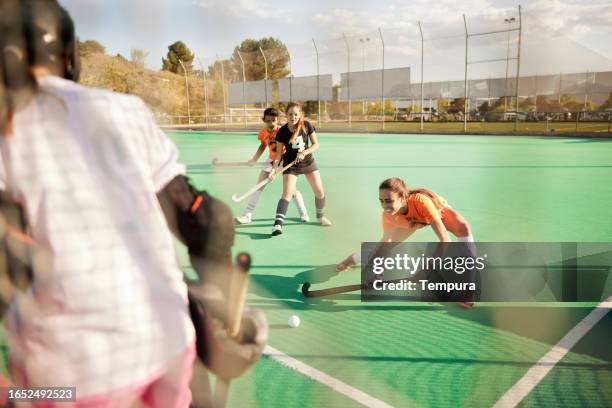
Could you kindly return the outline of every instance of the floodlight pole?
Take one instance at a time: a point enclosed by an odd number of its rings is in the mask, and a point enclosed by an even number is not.
[[[321,109],[320,88],[320,78],[319,67],[320,69],[319,62],[319,54],[317,46],[315,41],[313,37],[312,39],[315,50],[317,66],[317,92],[318,110],[317,123],[317,127],[320,128],[321,124]]]
[[[227,127],[227,123],[226,106],[225,82],[224,77],[224,61],[217,56],[217,60],[220,61],[221,69],[221,81],[223,105],[223,111],[224,131]]]
[[[267,59],[263,50],[260,45],[259,49],[264,59],[265,76],[264,81],[265,100],[266,108],[268,107],[268,97],[267,86],[268,76]]]
[[[350,47],[348,43],[348,41],[345,34],[343,34],[343,38],[345,42],[347,50],[347,89],[348,111],[348,123],[350,129],[352,126],[351,100],[350,91]]]
[[[202,70],[203,78],[204,96],[205,116],[205,120],[206,128],[210,127],[209,126],[209,110],[208,101],[207,80],[207,75],[204,67],[199,58],[198,56],[197,58],[198,62]]]
[[[538,87],[538,75],[536,72],[535,77],[535,91],[534,106],[535,114],[537,118],[537,105]]]
[[[468,96],[468,85],[467,81],[468,63],[468,41],[469,37],[466,18],[464,13],[463,15],[464,24],[465,30],[465,67],[464,90],[464,132],[467,132],[467,118]],[[422,106],[421,109],[422,111]]]
[[[287,51],[289,66],[289,90],[290,95],[289,96],[289,102],[293,102],[292,93],[292,81],[293,77],[291,61],[291,55],[288,50]]]
[[[383,36],[381,28],[379,26],[379,33],[382,45],[382,60],[381,83],[381,97],[382,119],[382,130],[386,129],[385,128],[385,102],[384,87],[385,65],[385,45]]]
[[[589,72],[587,69],[585,76],[585,89],[584,102],[584,106],[583,110],[585,111],[587,110],[588,94],[588,86]]]
[[[504,114],[506,113],[507,109],[507,105],[508,83],[508,76],[509,56],[509,52],[510,30],[510,26],[515,20],[514,16],[510,18],[506,18],[505,17],[504,22],[509,24],[509,27],[507,33],[507,42],[506,65],[505,73],[504,100]]]
[[[237,53],[241,61],[242,66],[243,86],[243,111],[244,123],[244,127],[247,128],[246,106],[246,81],[245,66],[244,61],[239,50],[236,50]]]
[[[188,118],[189,129],[191,129],[191,118],[190,111],[189,92],[188,83],[187,72],[185,67],[181,59],[179,57],[178,60],[184,72],[185,85],[187,102]]]
[[[562,103],[561,102],[561,98],[562,86],[563,76],[562,72],[560,72],[559,79],[558,96],[558,104]]]
[[[424,100],[424,43],[424,39],[423,35],[421,22],[419,20],[418,24],[421,40],[421,54],[420,85],[421,90],[420,91],[421,96],[420,121],[420,131],[423,132],[424,128],[423,108]]]
[[[366,71],[365,70],[365,54],[364,45],[365,43],[370,41],[370,40],[369,36],[365,38],[360,38],[359,40],[361,44],[361,48],[362,66],[362,72]],[[366,103],[365,98],[362,102],[362,114],[365,120],[365,114],[366,110],[365,105]]]
[[[519,93],[520,71],[521,48],[522,32],[522,18],[521,5],[519,5],[518,8],[519,21],[518,38],[518,46],[516,74],[515,91],[516,102],[514,132],[517,132],[518,128],[518,123],[519,101]]]

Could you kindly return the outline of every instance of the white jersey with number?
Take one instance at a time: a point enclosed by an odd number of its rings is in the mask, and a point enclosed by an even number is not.
[[[194,338],[194,330],[188,315],[186,288],[174,248],[174,242],[155,194],[177,175],[184,173],[184,166],[177,163],[177,149],[155,124],[151,114],[142,101],[136,97],[89,88],[54,76],[39,79],[40,88],[35,98],[14,116],[13,133],[0,136],[0,187],[23,205],[32,234],[38,248],[34,260],[35,283],[31,290],[14,303],[5,321],[11,357],[24,370],[30,386],[75,386],[78,396],[96,395],[144,381],[162,370],[170,359],[183,353]]]

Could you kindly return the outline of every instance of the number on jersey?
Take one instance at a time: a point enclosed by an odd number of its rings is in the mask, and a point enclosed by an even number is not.
[[[303,138],[301,134],[297,136],[295,140],[292,144],[292,148],[295,150],[298,150],[298,152],[303,152],[301,151],[305,150],[305,143]]]

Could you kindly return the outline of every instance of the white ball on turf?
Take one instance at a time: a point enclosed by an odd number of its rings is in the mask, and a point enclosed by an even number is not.
[[[288,321],[288,325],[293,328],[295,328],[299,326],[300,324],[300,319],[297,315],[293,315],[289,317]]]

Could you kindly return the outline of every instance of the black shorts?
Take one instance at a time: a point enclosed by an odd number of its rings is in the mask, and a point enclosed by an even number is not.
[[[300,163],[296,165],[294,165],[285,171],[284,174],[291,174],[295,175],[308,174],[318,170],[318,168],[314,159],[309,163],[305,163],[307,164]]]

